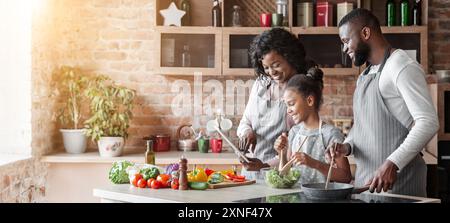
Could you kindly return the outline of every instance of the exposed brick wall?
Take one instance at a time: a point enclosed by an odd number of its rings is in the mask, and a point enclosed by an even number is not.
[[[137,90],[138,94],[134,111],[135,118],[130,129],[130,138],[127,143],[128,147],[144,147],[141,137],[153,133],[168,132],[174,140],[176,128],[180,125],[192,121],[192,115],[188,114],[184,117],[173,117],[170,105],[175,95],[171,91],[170,87],[174,81],[181,79],[186,80],[193,86],[193,77],[158,75],[154,70],[154,52],[156,37],[154,24],[155,0],[45,0],[39,15],[34,15],[33,26],[33,67],[32,82],[33,92],[32,103],[33,153],[36,157],[62,149],[61,138],[54,115],[56,111],[56,99],[52,97],[51,74],[54,69],[62,65],[79,66],[87,71],[105,74],[124,85]],[[34,159],[5,167],[8,171],[1,171],[0,182],[1,201],[15,202],[32,201],[41,201],[45,193],[46,166]],[[449,41],[450,37],[450,3],[445,0],[429,0],[430,30],[429,44],[431,57],[430,62],[434,69],[450,69]],[[325,77],[324,102],[321,113],[326,121],[332,118],[350,118],[352,114],[352,98],[356,77],[332,77]],[[222,77],[217,79],[225,86],[226,80],[242,78]],[[236,127],[241,117],[238,114],[231,118]],[[199,119],[202,126],[210,117],[203,115]],[[203,77],[203,83],[213,78]],[[209,94],[204,94],[204,99]]]
[[[446,0],[429,0],[429,12],[428,10],[429,18],[429,50],[431,69],[433,71],[441,69],[450,69],[450,5],[450,1]]]
[[[47,169],[46,165],[42,164],[38,159],[32,159],[15,162],[2,167],[0,173],[0,203],[4,202],[11,203],[19,203],[38,202],[43,201],[43,197],[45,196],[45,177]]]

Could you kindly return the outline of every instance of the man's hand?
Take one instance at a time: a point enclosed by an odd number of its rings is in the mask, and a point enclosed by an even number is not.
[[[350,149],[350,145],[347,143],[343,144],[335,142],[328,146],[328,147],[325,151],[325,155],[326,161],[329,163],[331,161],[331,157],[333,157],[334,155],[335,160],[343,157],[349,153]]]
[[[396,180],[398,167],[392,162],[390,160],[386,160],[377,170],[375,173],[375,176],[366,183],[366,186],[369,186],[369,189],[372,194],[376,189],[377,194],[378,192],[379,194],[382,190],[385,192],[392,189],[393,186]]]
[[[274,149],[280,154],[282,150],[285,150],[288,146],[288,137],[286,132],[283,132],[276,140],[274,144]]]
[[[239,139],[239,150],[243,151],[245,155],[249,149],[251,144],[252,146],[252,151],[250,152],[254,152],[254,150],[256,146],[256,136],[253,131],[249,131],[249,132],[245,134],[242,138]]]
[[[241,159],[240,160],[240,161],[245,169],[248,171],[259,171],[261,168],[270,167],[268,164],[264,163],[260,160],[256,158],[248,158],[247,156],[247,159],[251,162],[247,162]]]

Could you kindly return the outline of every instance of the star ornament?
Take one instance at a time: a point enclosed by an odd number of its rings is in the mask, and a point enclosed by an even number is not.
[[[172,25],[180,27],[181,25],[181,19],[186,13],[185,11],[179,10],[176,6],[174,2],[172,2],[169,7],[169,8],[161,10],[160,9],[160,13],[164,18],[164,26],[168,26]]]

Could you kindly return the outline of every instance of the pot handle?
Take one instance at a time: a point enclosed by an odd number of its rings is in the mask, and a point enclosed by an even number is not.
[[[181,125],[177,130],[177,136],[176,134],[177,140],[180,140],[180,136],[181,130],[185,127],[190,127],[193,125],[183,124],[185,125]]]
[[[364,187],[353,188],[352,193],[353,194],[359,194],[363,192],[368,190],[369,188],[369,186],[362,186]]]

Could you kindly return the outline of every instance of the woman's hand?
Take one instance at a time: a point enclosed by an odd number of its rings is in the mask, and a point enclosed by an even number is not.
[[[294,164],[297,165],[305,165],[311,168],[316,168],[317,161],[311,157],[307,154],[303,152],[296,152],[296,153],[292,155],[291,159],[295,159]]]
[[[256,137],[255,133],[251,130],[247,132],[243,137],[239,139],[239,150],[244,151],[244,155],[249,150],[250,146],[251,144],[252,146],[252,151],[250,152],[254,152],[254,150],[256,146]]]
[[[248,158],[247,156],[247,159],[251,162],[245,162],[244,160],[240,160],[240,161],[245,169],[248,171],[259,171],[261,168],[270,167],[268,164],[264,163],[260,160],[256,158]]]
[[[288,145],[288,137],[286,132],[283,132],[276,140],[274,144],[274,148],[278,153],[279,155],[283,150],[287,149]]]

